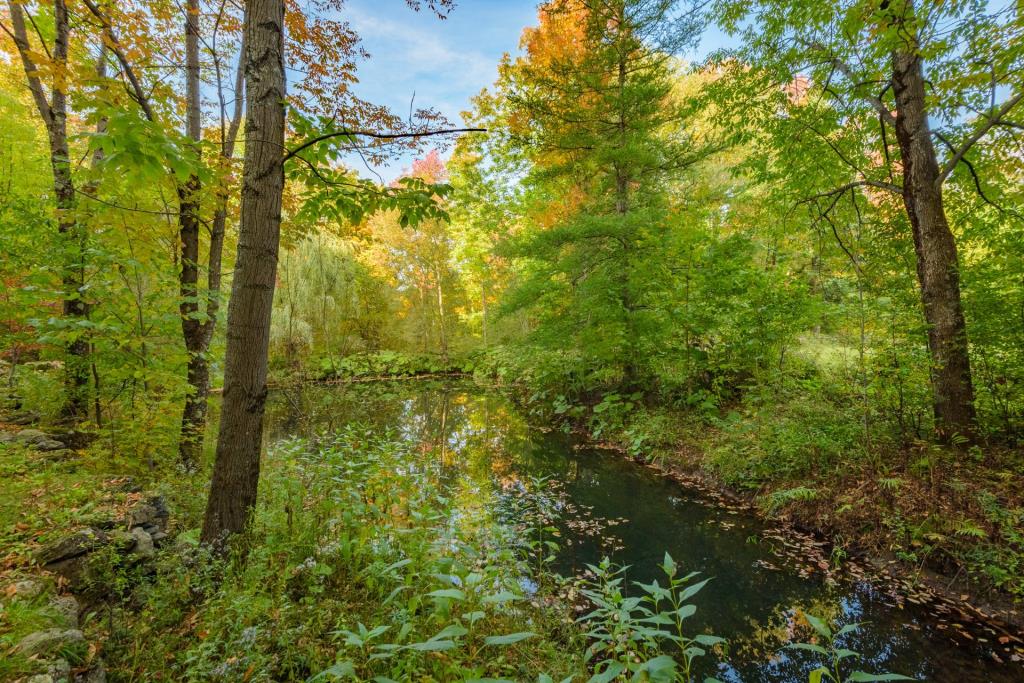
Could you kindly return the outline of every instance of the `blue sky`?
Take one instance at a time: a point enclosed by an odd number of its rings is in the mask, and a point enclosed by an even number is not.
[[[348,0],[343,15],[357,31],[371,57],[359,65],[357,93],[366,100],[388,106],[398,112],[407,112],[414,94],[416,107],[434,107],[455,123],[461,123],[459,113],[469,108],[470,98],[497,78],[497,66],[503,54],[517,52],[522,28],[537,24],[537,0],[460,0],[446,20],[439,20],[426,10],[417,13],[408,8],[403,0]],[[377,169],[385,179],[391,179],[412,162],[407,156]],[[721,35],[711,30],[694,56],[703,55],[721,43]]]
[[[456,124],[461,122],[460,112],[469,108],[469,99],[496,79],[498,64],[503,54],[517,52],[520,33],[524,27],[536,23],[536,0],[460,0],[448,18],[442,21],[424,9],[417,13],[408,8],[403,0],[350,0],[345,6],[345,17],[357,31],[371,57],[359,65],[357,93],[368,101],[389,106],[397,112],[407,112],[414,94],[416,107],[434,107]],[[378,171],[387,179],[394,178],[412,159],[403,158]]]

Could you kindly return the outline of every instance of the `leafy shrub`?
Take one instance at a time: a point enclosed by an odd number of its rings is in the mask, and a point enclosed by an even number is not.
[[[628,595],[624,577],[627,567],[612,565],[606,557],[599,565],[588,565],[591,578],[581,581],[581,592],[593,605],[593,609],[579,620],[588,627],[587,636],[593,641],[587,652],[587,659],[594,662],[595,673],[589,683],[604,683],[627,676],[632,680],[675,681],[689,683],[693,680],[693,664],[696,659],[707,654],[705,649],[723,644],[726,640],[709,634],[691,634],[684,623],[698,609],[689,600],[699,592],[709,579],[693,583],[696,573],[677,577],[677,565],[666,552],[661,568],[667,582],[664,587],[656,580],[649,584],[633,582],[640,591],[635,595]]]

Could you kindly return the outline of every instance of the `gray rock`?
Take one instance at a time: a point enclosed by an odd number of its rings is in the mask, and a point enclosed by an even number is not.
[[[13,597],[24,600],[30,600],[36,597],[42,593],[45,587],[42,582],[30,579],[27,579],[18,581],[13,584]]]
[[[66,449],[67,446],[65,442],[49,434],[37,429],[24,429],[11,436],[3,436],[4,441],[14,441],[26,444],[42,451],[53,451]]]
[[[135,555],[145,558],[149,558],[155,555],[154,543],[152,537],[140,527],[136,527],[131,530],[131,535],[135,538],[136,542],[131,552]]]
[[[104,545],[109,541],[108,535],[101,530],[88,527],[45,546],[36,553],[36,559],[40,564],[48,565],[78,557]]]
[[[25,679],[26,683],[70,683],[71,679],[71,666],[65,659],[58,659],[51,662],[47,662],[47,671],[44,673],[37,674]]]
[[[75,683],[106,683],[106,675],[105,668],[102,662],[97,662],[86,672],[76,675],[75,679]]]
[[[67,446],[63,442],[51,439],[47,439],[38,441],[33,444],[36,449],[40,451],[47,452],[66,450]]]
[[[43,674],[37,674],[25,679],[25,683],[61,683],[47,672]]]
[[[17,440],[24,443],[33,444],[43,441],[51,440],[50,436],[41,430],[33,429],[25,429],[16,433],[15,438]]]
[[[11,414],[5,417],[4,421],[12,425],[23,426],[32,424],[38,421],[40,417],[39,413],[32,411],[23,411],[23,412]]]
[[[16,435],[13,433],[5,431],[0,431],[0,443],[8,443],[16,441],[17,439]]]
[[[89,583],[88,559],[89,555],[85,554],[48,564],[46,565],[46,569],[59,575],[65,579],[70,590],[77,592],[87,587]]]
[[[14,651],[27,656],[56,653],[62,652],[71,649],[85,649],[86,643],[83,633],[76,629],[66,629],[54,628],[32,633],[21,639],[14,647]]]
[[[166,503],[161,495],[149,498],[146,502],[135,506],[127,514],[127,526],[131,527],[142,526],[152,526],[161,531],[166,529],[169,513]]]
[[[72,628],[77,628],[79,624],[79,613],[80,609],[78,601],[72,596],[68,595],[54,597],[50,602],[49,606],[58,616],[63,621],[65,626]]]
[[[135,547],[137,540],[135,535],[122,529],[114,529],[108,533],[109,542],[117,550],[123,552],[129,552]]]
[[[50,676],[56,682],[69,683],[71,679],[71,667],[67,660],[63,659],[57,659],[48,663],[46,674]]]

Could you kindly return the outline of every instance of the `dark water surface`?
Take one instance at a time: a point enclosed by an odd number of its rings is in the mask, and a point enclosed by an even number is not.
[[[567,532],[556,568],[566,575],[610,553],[613,561],[631,565],[627,578],[646,582],[661,575],[657,565],[668,551],[684,572],[695,571],[714,578],[693,600],[698,607],[692,628],[728,638],[730,663],[716,666],[709,660],[701,675],[714,675],[725,681],[807,681],[807,672],[819,662],[804,653],[781,649],[792,639],[807,639],[798,615],[803,611],[841,623],[864,622],[862,629],[843,640],[842,645],[865,655],[857,667],[871,673],[896,672],[936,683],[1024,682],[1024,666],[995,663],[982,645],[973,650],[955,645],[932,610],[907,603],[905,610],[895,607],[889,596],[860,581],[828,581],[819,573],[802,576],[795,565],[773,554],[767,526],[745,513],[708,503],[707,498],[613,453],[576,447],[569,437],[532,428],[515,405],[499,395],[472,385],[416,381],[327,387],[311,386],[274,392],[268,409],[267,430],[270,442],[292,436],[311,436],[356,422],[386,429],[437,457],[451,485],[499,494],[515,490],[532,476],[549,476],[561,483],[565,496],[594,520],[612,522],[601,535]]]

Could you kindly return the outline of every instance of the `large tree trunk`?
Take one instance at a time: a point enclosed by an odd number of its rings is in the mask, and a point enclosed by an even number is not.
[[[208,345],[200,308],[198,287],[200,234],[200,182],[197,176],[193,175],[178,187],[179,203],[179,230],[181,265],[179,276],[180,301],[179,306],[183,338],[188,358],[187,376],[188,388],[182,415],[179,443],[179,459],[188,470],[194,469],[201,453],[206,417],[209,374],[207,355]],[[197,144],[201,141],[201,120],[199,42],[199,0],[188,0],[185,9],[186,103],[186,133],[190,140]]]
[[[206,544],[218,544],[228,536],[244,531],[256,502],[260,464],[270,324],[278,254],[283,184],[283,160],[286,94],[283,55],[284,0],[248,0],[245,7],[246,141],[238,248],[231,298],[228,309],[224,394],[213,476],[201,537]]]
[[[903,167],[903,199],[911,223],[917,260],[917,273],[928,331],[935,424],[939,437],[947,441],[957,434],[969,438],[973,436],[975,419],[974,396],[969,358],[967,333],[961,300],[957,248],[944,211],[939,168],[928,124],[922,63],[916,49],[912,46],[894,53],[892,84],[896,102],[896,134],[900,148]]]

